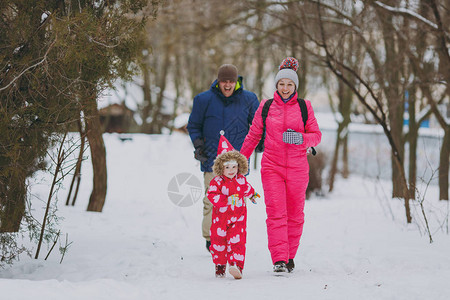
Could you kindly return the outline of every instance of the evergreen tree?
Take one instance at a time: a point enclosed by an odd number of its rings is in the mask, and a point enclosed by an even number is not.
[[[106,172],[105,151],[98,122],[97,105],[96,99],[103,90],[118,78],[129,78],[135,70],[133,62],[138,55],[145,21],[149,11],[155,15],[158,1],[153,1],[148,8],[146,0],[101,1],[71,0],[16,0],[18,1],[0,1],[1,20],[0,25],[0,221],[0,233],[18,231],[25,212],[25,203],[27,195],[26,179],[39,170],[45,169],[44,159],[48,150],[58,139],[81,119],[85,122],[90,131],[88,135],[93,157],[102,162],[103,174],[105,185],[98,187],[97,195],[104,195],[100,205],[95,206],[93,210],[101,211],[106,193]]]

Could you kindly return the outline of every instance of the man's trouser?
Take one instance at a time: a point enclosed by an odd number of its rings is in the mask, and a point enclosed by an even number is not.
[[[208,190],[210,182],[215,176],[213,172],[204,172],[205,197],[203,199],[203,213],[202,230],[202,234],[204,238],[208,241],[210,240],[210,229],[212,221],[212,209],[213,205],[212,204],[206,196],[206,191]]]

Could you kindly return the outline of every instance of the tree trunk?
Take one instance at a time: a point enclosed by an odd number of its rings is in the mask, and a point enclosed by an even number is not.
[[[447,127],[444,131],[444,136],[442,145],[440,153],[439,172],[439,200],[449,200],[449,191],[448,193],[449,187],[449,166],[450,150],[448,146],[450,143],[450,127]]]
[[[13,232],[19,232],[21,222],[25,212],[26,191],[25,174],[22,174],[19,170],[12,175],[5,178],[0,178],[2,180],[0,188],[0,206],[1,210],[0,215],[1,216],[0,223],[0,233]]]
[[[263,70],[265,58],[263,50],[265,49],[262,45],[262,41],[258,35],[256,46],[256,60],[257,66],[256,70],[257,74],[256,75],[256,95],[261,103],[263,95],[264,75]],[[263,13],[265,4],[265,0],[259,0],[257,3],[259,9],[257,11],[257,17],[256,28],[258,33],[262,32],[263,26],[263,18],[264,14]],[[254,151],[254,159],[253,163],[255,171],[257,169],[258,153]]]
[[[340,142],[342,150],[342,171],[341,171],[343,178],[348,178],[349,174],[348,161],[348,127],[351,122],[351,110],[353,99],[353,94],[350,88],[341,81],[340,81],[339,85],[341,86],[340,89],[342,89],[342,98],[340,102],[339,108],[343,118],[342,125],[343,125],[343,129],[339,137],[340,137],[341,142]],[[354,44],[352,39],[351,41],[352,49]]]
[[[410,195],[411,199],[415,199],[417,170],[416,162],[417,160],[417,148],[418,136],[419,124],[417,124],[416,116],[416,112],[415,105],[416,107],[415,95],[416,91],[413,87],[409,94],[409,98],[407,99],[409,120],[408,122],[409,128],[407,139],[409,146],[409,166],[408,170],[409,186]]]
[[[388,122],[390,134],[396,150],[391,153],[392,183],[392,198],[403,197],[403,193],[401,174],[404,169],[404,145],[402,142],[402,135],[404,103],[402,95],[399,87],[401,84],[400,79],[401,71],[403,64],[400,56],[398,52],[399,45],[394,26],[394,19],[392,15],[388,15],[381,12],[378,14],[380,21],[382,30],[385,55],[385,63],[384,74],[378,74],[382,77],[378,80],[383,82],[383,90],[387,100],[388,112]],[[392,5],[394,1],[390,0],[385,4]]]
[[[397,148],[398,153],[391,155],[392,173],[392,198],[400,197],[404,197],[401,177],[401,173],[404,172],[404,147],[402,127],[403,125],[403,101],[399,101],[399,95],[390,95],[391,98],[389,102],[389,118],[392,138]],[[396,163],[397,159],[401,159],[401,163]]]
[[[338,171],[339,152],[342,147],[346,143],[348,135],[348,126],[350,122],[351,105],[352,99],[352,94],[350,89],[340,80],[338,83],[338,93],[339,101],[338,110],[342,117],[342,121],[339,122],[337,131],[336,136],[336,140],[334,153],[331,165],[331,168],[329,178],[329,192],[333,191],[334,185],[335,176]],[[347,167],[346,171],[348,172],[348,158],[343,149],[342,154],[343,160],[346,159]]]
[[[171,47],[169,44],[166,48],[165,55],[161,71],[159,84],[160,90],[155,106],[153,107],[151,125],[150,123],[151,133],[161,134],[161,130],[163,126],[161,116],[161,112],[163,101],[163,96],[166,86],[167,77],[168,71],[170,65]]]
[[[143,85],[142,83],[143,95],[144,99],[143,100],[143,107],[141,111],[142,120],[141,131],[141,132],[146,133],[150,133],[150,126],[147,122],[149,116],[152,109],[152,104],[150,84],[151,84],[150,75],[150,71],[148,65],[148,56],[145,56],[141,67],[143,75]]]
[[[431,107],[431,110],[444,131],[444,136],[443,141],[440,152],[439,173],[439,178],[440,200],[449,200],[448,190],[449,186],[449,178],[448,174],[449,170],[449,160],[450,150],[448,146],[450,142],[450,125],[448,125],[445,119],[439,111],[437,104],[433,99],[431,91],[429,87],[423,85],[422,89],[429,100],[428,104],[429,103]]]
[[[444,136],[443,143],[441,149],[440,159],[439,176],[440,200],[445,200],[449,201],[449,164],[450,150],[448,146],[450,143],[450,127],[449,125],[443,126],[444,130]],[[438,24],[440,39],[440,43],[442,47],[438,47],[440,53],[443,58],[444,59],[440,59],[441,69],[445,72],[447,85],[450,79],[450,57],[449,53],[448,44],[445,39],[446,32],[445,31],[445,25],[443,25],[441,20],[448,20],[450,15],[448,8],[444,10],[444,16],[439,16],[438,8],[436,1],[431,1],[433,9],[435,16],[438,20]]]
[[[176,95],[174,101],[172,116],[172,124],[170,127],[170,134],[172,134],[175,124],[175,120],[177,116],[177,112],[179,104],[179,100],[181,95],[180,89],[181,81],[180,62],[180,54],[176,52],[175,57],[175,69],[174,74],[175,72],[174,80],[176,92]]]
[[[397,158],[404,159],[403,125],[404,99],[399,86],[401,86],[400,79],[400,69],[403,64],[399,60],[399,56],[396,51],[398,45],[396,42],[395,31],[392,26],[393,22],[393,17],[389,16],[382,20],[386,57],[386,65],[390,67],[386,69],[386,79],[388,84],[383,88],[387,99],[389,115],[388,115],[391,134],[393,140],[396,146],[398,153],[394,153],[391,156],[392,172],[392,198],[403,197],[401,177],[401,172],[404,171],[404,161],[399,164],[396,163]]]
[[[339,155],[340,141],[341,141],[339,136],[342,131],[342,123],[339,123],[338,130],[337,130],[335,146],[333,157],[331,164],[330,172],[329,177],[329,192],[333,192],[334,186],[335,176],[337,172],[337,167]]]
[[[93,189],[89,201],[87,210],[90,211],[101,212],[103,208],[105,201],[107,189],[107,178],[106,155],[106,151],[102,135],[99,115],[95,106],[95,111],[93,114],[89,114],[90,117],[86,119],[87,135],[88,141],[90,146],[93,169]]]
[[[349,160],[348,153],[348,134],[346,134],[344,138],[342,140],[342,160],[343,164],[342,169],[342,177],[344,178],[348,178],[350,174],[349,167],[349,163],[348,165]]]
[[[415,199],[416,189],[417,167],[417,149],[418,137],[418,133],[417,131],[413,132],[410,131],[409,134],[409,168],[408,172],[409,183],[410,199]],[[413,129],[410,126],[410,130]]]

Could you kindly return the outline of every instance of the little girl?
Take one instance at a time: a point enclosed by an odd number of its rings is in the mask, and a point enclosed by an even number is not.
[[[245,175],[248,171],[248,163],[246,158],[232,147],[221,131],[221,136],[219,142],[218,155],[214,162],[213,169],[216,176],[211,180],[209,188],[207,192],[207,197],[213,205],[212,216],[212,224],[210,230],[211,243],[210,250],[215,267],[215,276],[220,278],[225,277],[226,264],[229,263],[229,273],[236,279],[241,279],[244,265],[246,246],[246,227],[247,209],[244,197],[248,197],[254,204],[259,196],[247,181]]]

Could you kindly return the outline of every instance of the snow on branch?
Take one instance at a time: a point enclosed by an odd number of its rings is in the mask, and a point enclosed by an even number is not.
[[[438,25],[434,23],[417,13],[409,9],[404,8],[400,8],[389,6],[379,1],[375,1],[374,3],[380,7],[394,13],[405,14],[417,19],[421,21],[434,29],[438,29]]]

